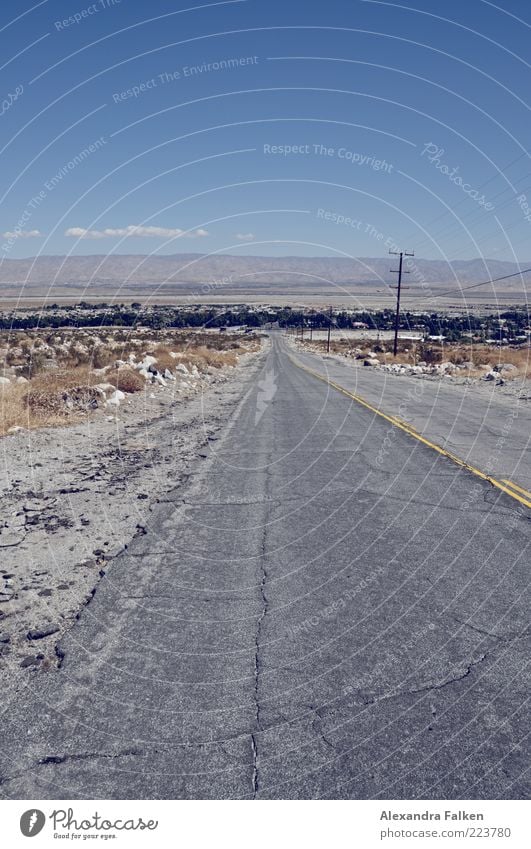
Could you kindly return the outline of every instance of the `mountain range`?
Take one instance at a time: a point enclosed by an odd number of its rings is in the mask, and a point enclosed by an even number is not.
[[[282,286],[325,289],[330,283],[375,289],[397,281],[390,269],[397,268],[398,257],[360,258],[283,256],[279,257],[189,254],[169,255],[121,255],[45,256],[23,259],[4,258],[0,263],[0,290],[20,283],[29,286],[94,287],[98,289],[126,285],[126,288],[164,284],[171,291],[194,284],[202,285],[203,289],[261,289],[267,284],[268,289],[282,291]],[[427,286],[459,287],[509,275],[518,275],[495,284],[496,291],[523,292],[530,287],[531,273],[518,276],[524,269],[530,269],[531,263],[520,264],[490,259],[459,260],[451,262],[404,257],[404,269],[410,271],[404,282],[412,287]]]

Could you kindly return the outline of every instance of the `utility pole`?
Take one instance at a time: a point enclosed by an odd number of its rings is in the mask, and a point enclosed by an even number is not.
[[[388,252],[393,255],[399,255],[399,268],[389,270],[393,273],[398,273],[398,285],[395,287],[391,287],[397,289],[397,299],[395,319],[394,338],[393,354],[396,358],[397,353],[398,335],[400,316],[400,304],[402,276],[403,273],[409,273],[409,271],[403,271],[403,256],[414,256],[414,252],[410,251],[390,251]]]
[[[329,312],[328,330],[327,343],[327,353],[331,352],[330,351],[330,340],[331,334],[332,312],[332,307],[330,307]]]

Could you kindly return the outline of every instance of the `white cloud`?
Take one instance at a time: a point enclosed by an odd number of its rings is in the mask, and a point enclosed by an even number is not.
[[[108,228],[101,230],[88,229],[79,227],[68,228],[65,232],[65,236],[83,239],[100,239],[132,236],[146,238],[201,238],[209,235],[208,231],[201,229],[186,231],[179,228],[167,228],[152,226],[128,225],[126,227],[116,228]]]
[[[42,236],[41,232],[36,229],[32,230],[23,230],[7,231],[2,233],[2,237],[6,239],[27,238],[37,238]]]
[[[247,242],[254,241],[256,237],[255,238],[255,234],[251,233],[237,233],[236,235],[236,239],[242,241]]]

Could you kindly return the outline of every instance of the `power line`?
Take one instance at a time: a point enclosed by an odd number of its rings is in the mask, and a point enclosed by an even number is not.
[[[434,242],[438,242],[442,239],[454,238],[460,235],[465,227],[470,228],[493,220],[487,216],[485,210],[481,211],[478,215],[474,213],[479,211],[477,209],[469,214],[468,218],[457,220],[453,219],[445,223],[435,236],[426,236],[420,240],[420,246]],[[517,192],[523,193],[531,191],[531,185],[529,187],[514,189],[512,194],[508,197],[502,200],[495,208],[496,214],[515,202]],[[510,189],[507,187],[491,197],[491,201],[505,194]],[[531,176],[531,172],[522,177],[522,182],[526,182]],[[450,214],[445,211],[444,215]]]
[[[504,176],[505,172],[511,167],[525,157],[531,156],[528,152],[524,152],[518,156],[489,178],[483,182],[477,187],[478,191],[486,186],[493,180],[500,176]],[[428,222],[427,227],[431,227],[435,223],[446,216],[448,212],[444,211]],[[456,203],[453,207],[454,210],[468,200],[464,197]],[[504,178],[510,183],[503,191],[505,191],[513,187],[507,177]],[[416,238],[412,233],[411,238]]]
[[[497,282],[514,277],[522,275],[531,271],[531,267],[513,273],[470,285],[461,287],[456,289],[449,290],[439,293],[436,295],[429,296],[425,299],[438,298],[448,294],[459,293]],[[422,295],[422,293],[418,293],[418,297]]]

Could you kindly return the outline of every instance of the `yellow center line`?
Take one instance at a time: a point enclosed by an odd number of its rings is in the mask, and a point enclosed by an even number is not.
[[[441,446],[427,439],[423,436],[410,425],[398,418],[383,412],[360,396],[351,392],[327,377],[302,364],[288,353],[289,360],[295,365],[358,403],[428,447],[480,478],[484,480],[527,507],[531,509],[531,494],[516,485],[506,481],[498,480],[453,454]]]
[[[531,500],[531,493],[525,489],[514,483],[508,480],[502,480],[502,482],[513,489],[517,491]]]

